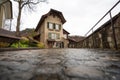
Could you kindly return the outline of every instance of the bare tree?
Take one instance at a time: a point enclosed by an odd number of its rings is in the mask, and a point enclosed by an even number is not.
[[[46,2],[48,0],[13,0],[17,2],[18,2],[18,15],[17,20],[16,31],[16,35],[19,36],[20,36],[20,25],[21,15],[23,7],[25,7],[25,6],[29,9],[33,9],[33,5],[35,5],[41,2]]]

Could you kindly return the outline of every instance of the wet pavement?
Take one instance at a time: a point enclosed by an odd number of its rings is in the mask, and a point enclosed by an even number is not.
[[[120,51],[101,50],[95,49],[43,49],[39,50],[30,50],[14,51],[10,51],[0,52],[0,80],[120,80]]]

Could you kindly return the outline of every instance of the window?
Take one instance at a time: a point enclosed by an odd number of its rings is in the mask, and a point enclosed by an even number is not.
[[[61,29],[61,25],[57,24],[55,24],[55,30],[60,30]]]
[[[60,34],[50,33],[48,35],[48,39],[60,39]]]
[[[51,39],[51,33],[48,33],[48,39]]]
[[[54,30],[52,29],[59,30],[61,29],[61,25],[59,24],[57,24],[49,22],[47,23],[48,29]]]
[[[55,30],[60,30],[60,26],[57,24],[55,24]]]
[[[56,35],[53,33],[49,33],[48,35],[48,39],[56,39]]]
[[[51,35],[51,39],[56,39],[56,36],[53,32]]]
[[[48,29],[54,29],[54,24],[49,22],[48,23]]]
[[[67,35],[65,34],[64,33],[64,38],[67,39]]]

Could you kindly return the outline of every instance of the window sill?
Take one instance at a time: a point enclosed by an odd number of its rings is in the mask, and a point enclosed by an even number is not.
[[[54,30],[57,31],[61,31],[59,30]]]
[[[49,29],[47,30],[53,31],[55,29]]]

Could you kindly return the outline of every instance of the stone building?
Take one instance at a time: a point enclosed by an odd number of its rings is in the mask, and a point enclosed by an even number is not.
[[[69,48],[80,48],[80,46],[79,42],[85,38],[86,37],[80,36],[70,36],[68,37],[69,43]]]
[[[90,35],[86,38],[80,42],[80,46],[86,48],[101,48],[116,49],[120,49],[120,13],[119,13],[113,17],[112,20],[113,25],[111,25],[111,20],[109,20],[101,26],[101,27],[96,30]]]
[[[67,48],[69,47],[69,41],[68,37],[70,33],[64,29],[63,30],[63,38],[64,46],[62,47]]]
[[[44,43],[46,48],[64,48],[68,47],[68,43],[69,43],[67,39],[67,35],[70,34],[65,30],[63,29],[63,25],[66,21],[62,13],[62,12],[52,9],[48,12],[48,13],[42,16],[35,30],[36,33],[37,31],[37,35],[35,36],[35,40],[36,39],[41,42]]]

